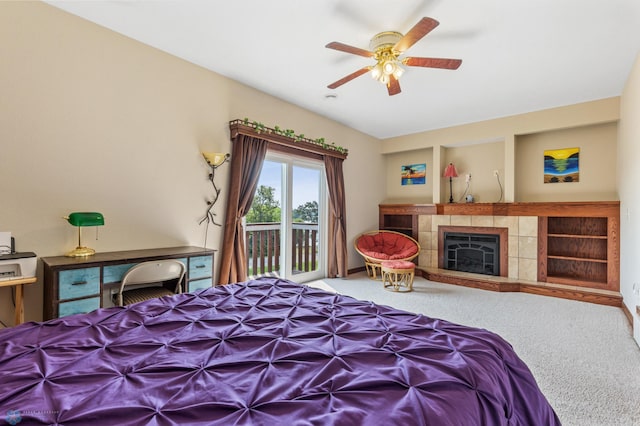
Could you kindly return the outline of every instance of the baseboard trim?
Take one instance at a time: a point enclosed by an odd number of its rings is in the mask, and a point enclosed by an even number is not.
[[[626,305],[623,299],[621,307],[623,312],[624,313],[632,328],[633,328],[633,315],[631,311]]]
[[[366,271],[366,270],[365,266],[361,266],[363,267],[359,267],[347,270],[348,274],[353,274]]]
[[[607,290],[591,289],[552,283],[521,281],[507,278],[460,272],[434,268],[417,268],[417,272],[424,278],[434,281],[486,290],[501,292],[520,292],[567,299],[617,307],[623,307],[622,297],[619,293]]]

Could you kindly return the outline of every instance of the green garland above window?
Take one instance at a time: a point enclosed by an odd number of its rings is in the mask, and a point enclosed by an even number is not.
[[[273,128],[267,127],[262,123],[255,121],[250,121],[247,117],[243,120],[234,120],[230,122],[230,125],[239,124],[254,129],[259,134],[263,133],[266,134],[271,134],[283,136],[292,139],[296,142],[304,142],[312,144],[327,150],[334,151],[341,154],[347,155],[348,151],[347,149],[337,145],[334,143],[327,143],[324,138],[312,139],[306,138],[304,134],[297,134],[293,129],[283,129],[278,126]]]

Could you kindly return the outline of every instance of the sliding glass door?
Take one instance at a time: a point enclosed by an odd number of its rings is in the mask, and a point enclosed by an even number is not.
[[[248,275],[253,276],[274,273],[297,282],[304,282],[325,277],[325,268],[326,180],[323,163],[294,157],[270,153],[265,160],[252,206],[246,217],[246,230],[248,269]]]

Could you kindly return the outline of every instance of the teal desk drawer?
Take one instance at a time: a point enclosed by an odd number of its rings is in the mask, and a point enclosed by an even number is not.
[[[105,284],[112,283],[117,283],[121,281],[125,273],[132,267],[136,265],[135,263],[124,264],[107,266],[103,267],[103,281]]]
[[[137,265],[139,263],[128,263],[124,264],[105,266],[103,269],[103,284],[117,283],[121,282],[124,275],[129,269]],[[176,260],[182,261],[186,268],[187,262],[187,258],[181,258]]]
[[[58,297],[60,300],[77,298],[100,293],[100,267],[93,267],[91,268],[66,270],[59,272],[59,282]]]
[[[192,257],[189,259],[189,263],[188,267],[189,271],[189,275],[188,276],[189,280],[212,277],[212,270],[213,256],[198,256],[196,257]]]
[[[212,287],[212,278],[204,278],[206,279],[202,279],[189,281],[188,286],[188,290],[189,292],[193,292],[199,290]]]
[[[61,317],[81,313],[87,313],[100,308],[100,297],[92,297],[94,298],[89,298],[60,303],[58,309],[58,317]]]

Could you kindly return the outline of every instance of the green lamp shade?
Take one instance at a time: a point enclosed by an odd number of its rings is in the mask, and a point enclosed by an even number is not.
[[[101,213],[93,212],[74,212],[69,214],[70,215],[66,218],[71,225],[79,227],[96,226],[100,226],[104,225],[104,218]]]

